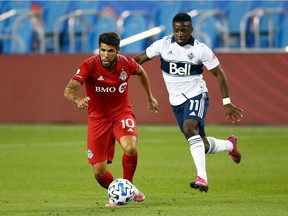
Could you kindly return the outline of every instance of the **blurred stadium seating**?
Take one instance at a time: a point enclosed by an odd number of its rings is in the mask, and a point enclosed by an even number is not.
[[[154,20],[155,26],[165,25],[165,30],[155,38],[157,39],[161,38],[166,35],[172,34],[173,32],[171,23],[173,16],[177,13],[182,11],[182,2],[180,1],[173,1],[169,0],[171,1],[165,1],[155,5],[155,6],[152,11],[152,15]]]
[[[98,35],[104,31],[117,31],[123,39],[127,38],[157,26],[164,25],[164,30],[155,36],[146,38],[122,47],[120,52],[131,53],[140,52],[154,40],[158,39],[168,34],[172,34],[171,19],[177,12],[186,12],[191,15],[194,28],[193,36],[209,45],[213,49],[261,49],[283,49],[288,46],[288,1],[277,1],[273,0],[261,1],[246,1],[242,0],[228,1],[205,0],[193,1],[144,1],[140,2],[116,1],[95,1],[91,0],[67,1],[62,0],[48,1],[24,1],[18,0],[16,1],[0,1],[0,53],[4,54],[47,53],[91,53],[98,47]],[[124,19],[122,14],[126,11],[130,12]]]
[[[100,22],[97,19],[99,15],[98,9],[99,5],[99,1],[88,0],[85,0],[81,1],[73,1],[71,4],[72,11],[76,12],[75,13],[74,20],[70,18],[69,21],[68,26],[72,26],[74,28],[69,30],[68,31],[73,33],[74,37],[74,42],[69,36],[69,51],[70,53],[79,52],[87,52],[90,46],[91,46],[89,40],[89,36],[91,36],[95,30],[95,23],[96,23]],[[81,13],[76,13],[79,11],[83,12]]]
[[[8,1],[6,2],[1,2],[1,13],[0,24],[0,29],[1,33],[0,38],[2,43],[1,44],[2,53],[30,53],[32,46],[32,37],[33,33],[32,28],[32,23],[29,18],[29,14],[31,6],[31,1]]]
[[[54,44],[53,35],[54,37],[56,23],[61,17],[70,12],[70,5],[71,5],[69,1],[62,1],[56,0],[58,1],[45,1],[42,5],[41,17],[43,20],[45,32],[45,40],[46,42],[45,47],[47,52],[53,52],[55,43]],[[63,22],[59,28],[60,29],[56,29],[60,32],[60,35],[59,40],[61,40],[59,43],[63,46],[63,50],[67,50],[68,48],[67,27],[68,22]]]
[[[88,51],[92,53],[94,50],[98,48],[98,39],[99,35],[103,32],[116,31],[116,32],[118,31],[116,21],[110,16],[101,15],[97,20],[88,39],[89,40],[88,47]]]
[[[281,44],[279,44],[279,40],[277,40],[277,35],[282,34],[280,31],[281,24],[285,15],[285,13],[283,10],[283,5],[284,1],[266,0],[268,1],[254,1],[254,3],[253,7],[257,9],[263,9],[261,16],[260,14],[259,25],[257,31],[259,31],[259,42],[255,41],[256,44],[253,46],[264,48],[268,47],[269,48],[277,47]],[[285,12],[288,13],[288,11]],[[286,16],[288,15],[287,13]]]
[[[240,23],[244,13],[245,14],[249,12],[249,11],[253,9],[253,2],[251,1],[236,0],[234,1],[229,1],[228,3],[224,3],[220,1],[216,1],[214,6],[218,9],[222,10],[226,15],[228,23],[229,34],[230,38],[229,45],[231,47],[240,47]],[[249,26],[249,22],[245,24]]]
[[[145,31],[149,30],[149,28],[153,28],[154,26],[153,18],[150,16],[148,12],[144,11],[129,11],[125,10],[120,16],[117,22],[117,27],[121,37],[123,39],[127,38]],[[136,42],[130,44],[121,48],[121,52],[126,53],[128,52],[133,53],[137,53],[143,51],[148,45],[148,39],[143,39]]]

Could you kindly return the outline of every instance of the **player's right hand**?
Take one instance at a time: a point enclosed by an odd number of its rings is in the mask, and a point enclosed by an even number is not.
[[[88,102],[90,99],[91,98],[87,96],[87,97],[81,99],[77,101],[75,101],[78,107],[78,108],[83,109],[89,108],[88,107]]]

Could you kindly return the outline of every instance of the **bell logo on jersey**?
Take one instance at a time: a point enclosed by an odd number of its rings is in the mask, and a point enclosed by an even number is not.
[[[174,63],[170,62],[169,65],[169,73],[173,75],[179,75],[183,76],[188,75],[189,77],[190,73],[191,65],[189,64],[183,64],[183,67],[178,66],[177,63]]]

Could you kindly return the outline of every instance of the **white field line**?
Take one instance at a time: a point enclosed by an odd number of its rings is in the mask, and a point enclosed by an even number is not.
[[[50,147],[73,146],[77,146],[81,145],[86,146],[86,140],[82,140],[84,141],[75,141],[67,142],[69,141],[61,142],[49,142],[41,143],[43,142],[33,143],[28,143],[30,144],[24,143],[16,143],[10,144],[4,143],[0,143],[0,148],[29,148],[34,147],[32,148],[43,147]],[[185,143],[185,138],[183,137],[178,137],[166,139],[167,138],[156,138],[156,139],[152,137],[150,138],[141,139],[139,136],[138,145],[144,145],[147,143],[159,143],[174,142],[175,144],[180,143]],[[238,137],[238,141],[240,142],[242,141],[263,139],[274,140],[275,142],[275,136],[272,136],[268,134],[264,135],[263,134],[260,136],[244,136]],[[280,138],[282,139],[286,137],[288,141],[288,134],[280,134],[282,135],[278,135],[276,140]],[[218,137],[216,138],[223,139],[227,139],[224,137]]]
[[[63,146],[73,146],[86,145],[86,141],[73,141],[71,142],[52,142],[46,143],[48,142],[43,143],[39,142],[40,143],[29,143],[31,144],[23,143],[18,143],[8,144],[0,143],[0,148],[25,148],[36,147],[40,147]]]
[[[86,146],[86,140],[84,140],[82,141],[63,142],[50,142],[40,143],[42,142],[36,143],[28,143],[30,144],[24,143],[16,143],[10,144],[0,143],[0,148],[29,148],[33,147],[34,148],[41,147],[45,147],[70,146],[77,146],[82,145]],[[145,145],[145,143],[163,143],[167,142],[167,139],[148,139],[142,140],[141,137],[138,141],[138,144],[142,144]],[[174,139],[169,139],[169,142],[173,141],[176,143],[183,142],[183,140],[176,138]]]

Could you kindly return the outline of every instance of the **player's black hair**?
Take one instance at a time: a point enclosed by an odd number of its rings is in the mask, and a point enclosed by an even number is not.
[[[98,45],[100,48],[100,44],[103,43],[107,45],[115,47],[117,50],[120,46],[120,39],[119,35],[115,32],[105,32],[103,33],[99,36]]]
[[[190,22],[192,25],[192,20],[190,15],[186,13],[179,13],[175,15],[173,19],[173,22]]]

